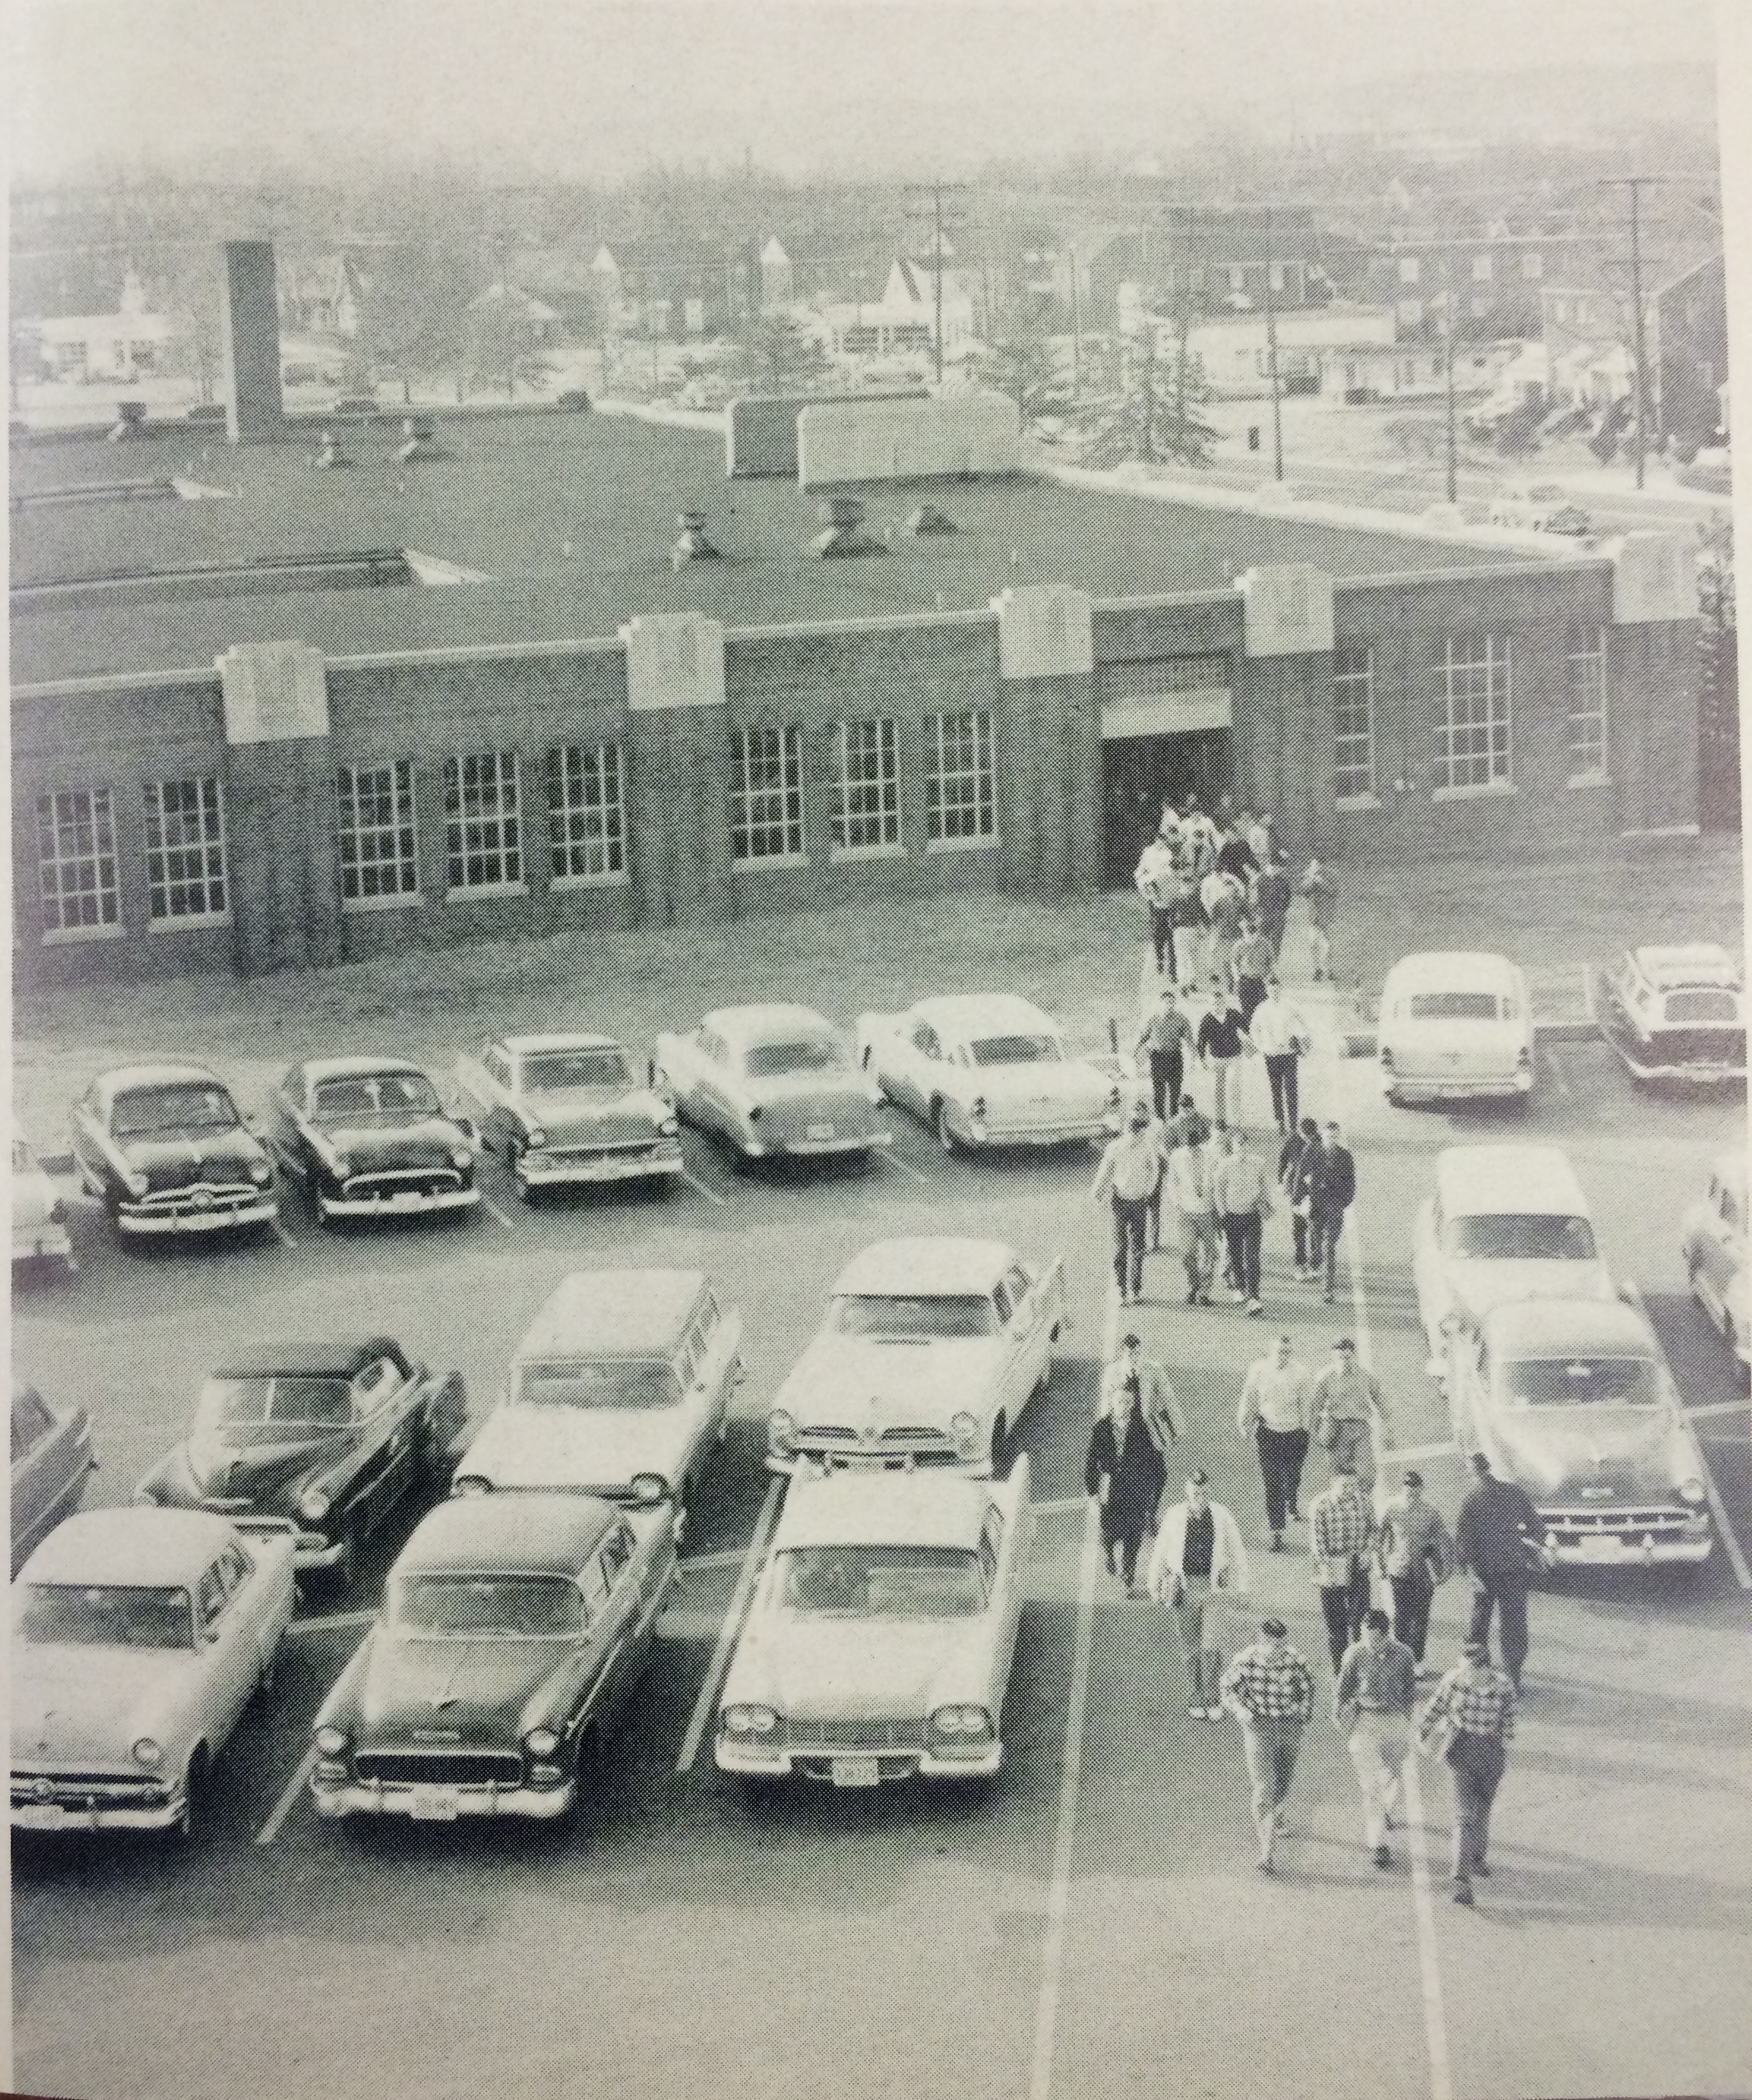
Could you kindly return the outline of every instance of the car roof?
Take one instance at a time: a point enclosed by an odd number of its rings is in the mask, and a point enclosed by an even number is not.
[[[774,1551],[838,1546],[900,1545],[940,1546],[970,1551],[977,1549],[991,1493],[986,1485],[952,1471],[932,1468],[900,1472],[838,1473],[822,1480],[794,1480],[775,1537]]]
[[[192,1586],[235,1533],[228,1520],[211,1512],[128,1506],[77,1513],[65,1519],[33,1553],[20,1577],[40,1582],[148,1586]]]
[[[777,1002],[716,1008],[702,1017],[702,1026],[713,1030],[729,1041],[742,1046],[834,1033],[833,1024],[817,1011],[800,1004]]]
[[[616,1038],[598,1033],[584,1031],[516,1034],[492,1038],[517,1058],[527,1055],[587,1049],[607,1048],[620,1049],[623,1047]]]
[[[117,1096],[138,1088],[181,1084],[217,1085],[229,1094],[229,1088],[209,1068],[192,1062],[165,1062],[141,1064],[117,1068],[102,1075],[98,1083],[101,1097],[112,1101]]]
[[[1402,958],[1389,970],[1386,984],[1396,990],[1407,990],[1433,983],[1452,987],[1468,982],[1488,983],[1493,988],[1520,977],[1519,968],[1503,955],[1488,951],[1446,951],[1418,952]]]
[[[1437,1154],[1435,1176],[1446,1215],[1498,1214],[1590,1215],[1588,1207],[1567,1155],[1557,1146],[1534,1145],[1449,1146]]]
[[[390,1074],[425,1076],[421,1067],[410,1061],[391,1056],[353,1055],[311,1058],[293,1068],[312,1084],[333,1079]]]
[[[488,1568],[575,1575],[619,1520],[619,1511],[596,1496],[513,1491],[454,1498],[438,1504],[421,1520],[398,1557],[392,1573],[478,1572]]]
[[[244,1343],[227,1352],[210,1374],[217,1378],[245,1378],[276,1376],[351,1378],[372,1358],[386,1354],[404,1356],[396,1342],[386,1336],[341,1335],[322,1339],[268,1339]]]
[[[1709,942],[1640,946],[1631,951],[1637,968],[1657,990],[1698,985],[1739,987],[1742,972],[1732,957],[1719,944]]]
[[[1005,1243],[990,1240],[944,1237],[921,1236],[882,1240],[866,1247],[844,1267],[833,1286],[833,1295],[902,1295],[910,1297],[964,1295],[971,1292],[988,1293],[1017,1256]]]
[[[1629,1305],[1618,1299],[1543,1299],[1499,1305],[1487,1314],[1481,1324],[1488,1343],[1497,1354],[1512,1357],[1555,1357],[1608,1352],[1658,1360],[1659,1352],[1644,1318]]]
[[[1030,1001],[1008,992],[930,996],[916,1003],[911,1012],[942,1031],[956,1035],[1050,1032],[1059,1034],[1058,1026]]]
[[[679,1345],[707,1282],[702,1272],[683,1269],[605,1269],[570,1273],[561,1281],[535,1316],[518,1347],[516,1356],[522,1361],[558,1352],[570,1356],[646,1356],[671,1352]]]

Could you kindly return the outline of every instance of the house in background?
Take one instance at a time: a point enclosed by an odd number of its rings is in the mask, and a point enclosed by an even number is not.
[[[875,301],[832,302],[822,311],[821,322],[830,350],[839,356],[874,355],[934,352],[938,318],[937,276],[929,263],[897,257],[892,261],[881,298]],[[945,262],[942,271],[941,320],[944,362],[959,362],[975,354],[983,337],[984,298],[979,271],[957,268]]]
[[[1729,376],[1724,255],[1717,252],[1657,288],[1645,314],[1645,348],[1652,382],[1654,426],[1658,433],[1689,441],[1705,441],[1727,424],[1723,395]]]
[[[119,381],[128,384],[163,370],[172,345],[187,333],[187,320],[178,315],[147,311],[143,282],[131,266],[125,271],[116,313],[44,317],[32,328],[44,374],[49,378],[89,383]]]
[[[359,333],[367,292],[367,284],[350,256],[338,254],[307,258],[280,257],[277,259],[275,285],[282,331],[294,334],[350,342]]]
[[[1263,311],[1195,320],[1186,330],[1186,351],[1198,360],[1214,394],[1234,399],[1268,395],[1271,386],[1270,332],[1274,326],[1277,344],[1276,365],[1280,390],[1288,395],[1323,391],[1323,360],[1329,353],[1349,352],[1354,360],[1383,352],[1391,358],[1396,344],[1393,313],[1387,307],[1326,306],[1277,313],[1269,320]],[[1180,353],[1180,319],[1158,308],[1146,317],[1154,333],[1157,360],[1172,368]]]

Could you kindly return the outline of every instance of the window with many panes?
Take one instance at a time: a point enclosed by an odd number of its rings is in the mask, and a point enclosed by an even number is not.
[[[116,838],[112,791],[107,788],[65,788],[40,796],[37,805],[39,887],[44,933],[53,936],[121,926]]]
[[[447,885],[452,891],[506,889],[522,885],[523,878],[517,756],[513,752],[476,753],[445,762]]]
[[[546,776],[552,877],[556,884],[618,880],[626,875],[625,830],[619,747],[611,743],[550,749],[547,754]]]
[[[1604,780],[1607,775],[1607,704],[1605,673],[1605,634],[1603,628],[1570,626],[1566,651],[1569,774],[1572,783]]]
[[[145,828],[150,920],[155,924],[224,918],[227,913],[223,801],[221,783],[215,776],[145,784]]]
[[[995,774],[992,718],[988,711],[975,710],[927,717],[927,850],[984,843],[996,839]]]
[[[1483,634],[1447,639],[1437,756],[1436,783],[1438,790],[1482,789],[1511,785],[1510,730],[1511,686],[1509,641],[1505,635]]]
[[[781,729],[754,729],[735,731],[733,739],[730,814],[733,858],[739,861],[798,859],[803,854],[801,730],[791,726]]]
[[[835,732],[832,834],[834,851],[838,856],[898,850],[900,840],[896,723],[891,718],[838,724]]]
[[[412,761],[405,759],[373,767],[341,768],[337,777],[342,909],[418,899],[419,885]]]
[[[1374,664],[1372,651],[1366,646],[1336,650],[1334,659],[1334,793],[1340,801],[1362,800],[1373,796],[1375,787],[1373,738],[1374,720]]]

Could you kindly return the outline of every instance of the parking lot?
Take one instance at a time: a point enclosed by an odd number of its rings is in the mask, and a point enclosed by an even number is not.
[[[78,1270],[19,1290],[13,1348],[18,1374],[91,1410],[101,1463],[86,1503],[117,1502],[179,1435],[204,1371],[236,1337],[388,1331],[436,1368],[460,1367],[479,1423],[523,1327],[560,1276],[575,1268],[698,1265],[745,1317],[747,1371],[729,1441],[693,1514],[686,1573],[592,1800],[574,1825],[359,1829],[318,1823],[303,1784],[310,1717],[355,1643],[405,1525],[365,1559],[353,1595],[307,1597],[269,1704],[252,1712],[218,1765],[212,1815],[195,1846],[121,1838],[14,1842],[15,2085],[100,2100],[397,2085],[429,2096],[539,2086],[645,2095],[707,2078],[723,2094],[1131,2093],[1707,2092],[1740,2088],[1752,2044],[1745,1992],[1752,1806],[1743,1778],[1751,1697],[1752,1449],[1734,1365],[1685,1294],[1679,1224],[1719,1149],[1741,1138],[1742,1103],[1640,1096],[1601,1044],[1547,1047],[1528,1118],[1386,1110],[1367,1062],[1312,1060],[1307,1105],[1345,1121],[1362,1191],[1346,1237],[1348,1302],[1329,1308],[1291,1275],[1284,1225],[1267,1228],[1266,1319],[1183,1307],[1178,1263],[1152,1261],[1135,1321],[1189,1414],[1186,1462],[1204,1465],[1253,1552],[1254,1595],[1222,1638],[1231,1652],[1261,1609],[1280,1610],[1325,1690],[1323,1646],[1300,1529],[1270,1557],[1255,1466],[1234,1424],[1244,1369],[1282,1330],[1317,1365],[1334,1332],[1357,1332],[1388,1392],[1394,1450],[1415,1454],[1450,1520],[1463,1485],[1415,1315],[1406,1252],[1436,1149],[1459,1138],[1544,1139],[1567,1148],[1591,1198],[1608,1263],[1642,1289],[1702,1441],[1728,1529],[1702,1571],[1569,1573],[1534,1599],[1526,1697],[1477,1912],[1446,1902],[1446,1778],[1427,1765],[1390,1874],[1371,1867],[1349,1761],[1322,1708],[1308,1734],[1279,1875],[1256,1876],[1237,1734],[1190,1720],[1168,1614],[1122,1598],[1091,1549],[1080,1475],[1099,1361],[1117,1321],[1089,1148],[996,1160],[952,1158],[892,1110],[892,1154],[833,1170],[744,1172],[689,1132],[687,1180],[665,1196],[605,1191],[524,1207],[489,1161],[482,1209],[460,1221],[327,1234],[293,1201],[277,1233],[249,1246],[121,1249],[95,1204],[70,1197]],[[1021,1424],[1042,1514],[1005,1723],[1007,1766],[991,1790],[804,1791],[758,1807],[712,1768],[709,1719],[749,1550],[773,1489],[760,1464],[760,1420],[843,1260],[873,1238],[918,1231],[1002,1236],[1029,1257],[1065,1256],[1073,1326],[1051,1386]],[[1462,1605],[1458,1582],[1438,1593],[1433,1657],[1451,1660]],[[1250,1122],[1270,1122],[1254,1069]]]

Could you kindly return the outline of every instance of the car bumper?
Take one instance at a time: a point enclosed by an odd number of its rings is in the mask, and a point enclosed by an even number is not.
[[[1548,1519],[1547,1540],[1561,1567],[1632,1567],[1669,1564],[1700,1565],[1709,1560],[1713,1548],[1713,1533],[1709,1524],[1664,1536],[1646,1534],[1631,1543],[1619,1532],[1564,1537],[1560,1524]]]
[[[495,1789],[489,1786],[469,1785],[426,1789],[406,1782],[376,1784],[353,1780],[337,1785],[319,1785],[313,1776],[310,1791],[318,1815],[332,1820],[354,1815],[402,1815],[412,1820],[446,1822],[473,1818],[515,1817],[526,1820],[555,1820],[570,1811],[576,1794],[575,1781],[568,1780],[555,1787]],[[431,1798],[442,1795],[442,1803]]]
[[[262,1201],[227,1209],[184,1212],[145,1211],[124,1205],[117,1212],[117,1228],[125,1235],[173,1237],[186,1233],[205,1234],[273,1221],[277,1216],[277,1202],[271,1197]]]
[[[1112,1136],[1117,1127],[1116,1120],[1104,1118],[1077,1119],[1041,1125],[1017,1126],[993,1124],[988,1121],[964,1126],[961,1133],[970,1145],[985,1149],[1050,1146],[1100,1139]]]
[[[15,1263],[41,1259],[71,1260],[72,1242],[64,1227],[48,1223],[37,1226],[15,1227],[12,1238],[12,1261]]]
[[[474,1207],[480,1202],[480,1190],[472,1187],[429,1193],[424,1192],[401,1192],[358,1198],[319,1197],[320,1215],[326,1218],[371,1218],[453,1211]]]
[[[184,1796],[181,1786],[166,1790],[161,1800],[84,1798],[46,1802],[14,1798],[11,1806],[11,1826],[15,1831],[74,1833],[112,1829],[161,1831],[178,1824],[184,1811]]]
[[[548,1158],[539,1150],[524,1152],[517,1161],[519,1172],[530,1186],[592,1184],[682,1175],[685,1162],[678,1149],[672,1152],[641,1154],[625,1158],[610,1156]]]
[[[1532,1092],[1534,1077],[1530,1069],[1487,1074],[1443,1073],[1407,1073],[1400,1070],[1383,1068],[1380,1075],[1383,1092],[1405,1100],[1518,1098]]]
[[[878,1450],[844,1449],[781,1453],[768,1449],[764,1459],[768,1471],[787,1476],[822,1476],[831,1472],[874,1472],[913,1470],[955,1471],[975,1480],[992,1476],[988,1447],[976,1456],[961,1457],[951,1445],[926,1449]]]
[[[843,1780],[834,1781],[834,1765],[873,1765],[878,1768],[877,1785],[916,1776],[954,1780],[989,1778],[1001,1767],[1002,1745],[995,1741],[975,1753],[949,1757],[927,1750],[797,1749],[765,1753],[720,1736],[715,1745],[715,1759],[719,1769],[744,1776],[777,1780],[799,1777],[846,1785]]]
[[[750,1141],[742,1147],[746,1156],[754,1158],[773,1157],[812,1157],[850,1154],[892,1145],[891,1133],[883,1131],[824,1140],[796,1139],[771,1146]]]

